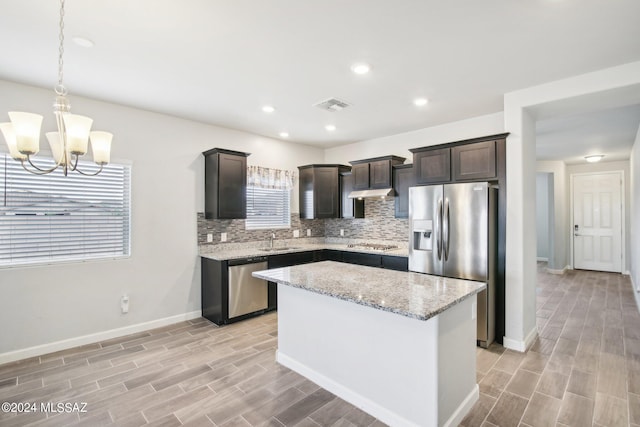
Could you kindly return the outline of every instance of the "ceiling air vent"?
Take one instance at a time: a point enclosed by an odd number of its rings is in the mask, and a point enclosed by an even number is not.
[[[340,111],[350,106],[351,105],[346,102],[335,98],[331,98],[320,102],[314,105],[314,106],[324,110],[333,112]]]

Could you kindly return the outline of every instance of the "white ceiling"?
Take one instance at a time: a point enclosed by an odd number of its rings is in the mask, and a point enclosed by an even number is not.
[[[65,82],[71,95],[80,95],[278,138],[281,131],[288,131],[292,141],[326,147],[404,132],[503,110],[503,93],[583,73],[640,60],[640,0],[465,0],[449,1],[423,0],[268,0],[66,0]],[[0,79],[53,88],[57,80],[58,2],[53,0],[0,0],[0,37],[3,53],[0,57]],[[638,129],[638,108],[593,114],[587,122],[603,120],[614,124],[623,121],[627,139],[633,118]],[[354,105],[344,111],[332,113],[316,109],[313,104],[334,96]],[[370,74],[358,77],[349,70],[352,62],[365,61],[373,66]],[[69,41],[74,36],[83,36],[96,42],[92,49],[82,48]],[[539,127],[544,135],[564,128],[551,119]],[[420,109],[411,103],[418,96],[429,97],[430,103]],[[275,105],[276,111],[269,115],[260,110],[264,104]],[[598,149],[597,139],[578,135]],[[338,127],[332,134],[323,129],[330,122]],[[580,121],[569,121],[569,126],[587,129]],[[560,147],[545,136],[543,144]],[[539,155],[546,157],[549,151],[541,146]]]
[[[536,156],[538,160],[562,160],[568,164],[585,163],[584,155],[605,154],[603,161],[627,160],[640,125],[640,105],[633,105],[624,107],[615,108],[567,116],[563,116],[540,120],[536,124]]]

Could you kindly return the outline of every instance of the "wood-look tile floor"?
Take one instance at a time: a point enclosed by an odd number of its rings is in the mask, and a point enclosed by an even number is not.
[[[477,350],[477,374],[480,391],[480,399],[462,423],[464,427],[518,426],[522,427],[565,426],[640,426],[640,319],[629,277],[618,274],[584,271],[569,271],[562,275],[554,275],[546,272],[544,263],[538,263],[537,310],[538,338],[525,354],[503,349],[499,344]]]
[[[277,316],[271,314],[219,328],[202,318],[133,335],[0,366],[0,402],[43,403],[86,403],[86,412],[32,412],[19,415],[0,412],[0,426],[98,426],[107,425],[130,426],[302,426],[380,426],[384,424],[275,362],[274,353],[277,343]],[[498,345],[476,351],[480,399],[463,422],[462,426],[595,426],[640,425],[640,321],[628,277],[614,274],[571,271],[562,276],[549,275],[540,267],[537,308],[539,337],[529,351],[523,354],[504,349]]]
[[[376,419],[275,362],[275,351],[277,343],[277,314],[272,313],[219,328],[203,318],[141,333],[0,366],[0,402],[28,402],[37,404],[51,402],[86,403],[86,412],[54,413],[33,412],[20,415],[0,412],[0,426],[140,426],[219,426],[229,427],[252,426],[382,426]]]

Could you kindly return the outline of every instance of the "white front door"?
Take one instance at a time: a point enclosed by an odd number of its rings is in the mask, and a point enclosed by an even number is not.
[[[574,268],[592,270],[612,272],[622,272],[622,175],[619,171],[605,173],[573,175],[573,228]]]

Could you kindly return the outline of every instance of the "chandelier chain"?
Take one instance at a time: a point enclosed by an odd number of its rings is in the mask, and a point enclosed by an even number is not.
[[[55,89],[56,93],[59,95],[66,95],[66,89],[63,84],[63,72],[64,36],[64,19],[65,9],[64,11],[65,0],[60,0],[60,10],[59,33],[59,47],[58,70],[58,84]]]

